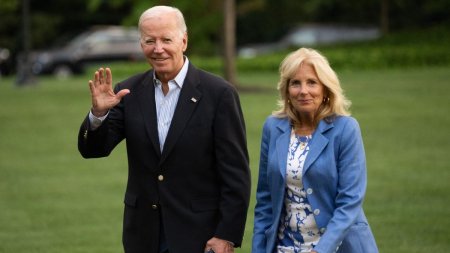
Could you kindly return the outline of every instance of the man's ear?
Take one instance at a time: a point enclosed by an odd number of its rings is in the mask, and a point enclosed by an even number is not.
[[[187,49],[188,41],[188,35],[186,31],[183,36],[182,43],[183,41],[183,51],[184,53]]]

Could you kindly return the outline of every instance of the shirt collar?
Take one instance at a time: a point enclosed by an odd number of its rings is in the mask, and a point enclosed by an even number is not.
[[[172,81],[177,85],[178,85],[180,89],[181,89],[184,83],[186,76],[187,76],[189,61],[187,56],[184,56],[184,62],[183,66],[179,72],[173,80],[169,80],[169,82]],[[156,76],[156,74],[153,70],[153,82],[155,86],[159,85],[161,83],[159,79]]]

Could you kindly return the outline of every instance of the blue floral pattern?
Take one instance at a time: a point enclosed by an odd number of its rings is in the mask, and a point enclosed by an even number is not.
[[[305,253],[310,252],[318,242],[321,235],[315,221],[313,212],[307,198],[306,192],[302,183],[302,175],[304,163],[309,150],[309,146],[312,136],[301,136],[297,135],[292,131],[287,159],[286,178],[286,186],[283,210],[278,231],[278,236],[277,253]]]

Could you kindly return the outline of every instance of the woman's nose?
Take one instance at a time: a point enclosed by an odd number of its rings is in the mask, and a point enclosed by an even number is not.
[[[302,94],[307,94],[308,92],[308,87],[307,89],[306,85],[300,85],[299,89],[299,93]]]

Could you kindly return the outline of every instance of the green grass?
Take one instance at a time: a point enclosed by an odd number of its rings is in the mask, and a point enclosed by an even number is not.
[[[121,233],[124,189],[127,176],[127,162],[123,143],[108,158],[85,160],[77,153],[76,142],[78,127],[90,106],[87,77],[79,77],[63,81],[50,78],[40,78],[35,86],[16,88],[12,78],[0,79],[0,253],[34,253],[123,252],[121,244]],[[366,148],[368,168],[368,186],[365,209],[381,252],[390,253],[448,252],[450,248],[450,150],[449,117],[450,72],[447,67],[436,67],[401,70],[396,69],[379,71],[371,70],[358,71],[344,70],[339,72],[342,84],[353,104],[352,111],[360,123]],[[246,120],[253,181],[252,201],[249,212],[244,244],[236,253],[250,252],[255,188],[257,180],[259,146],[262,123],[275,107],[277,96],[276,88],[277,73],[246,73],[239,76],[240,85],[265,88],[252,93],[243,88],[241,100]],[[125,74],[114,79],[123,78]]]

